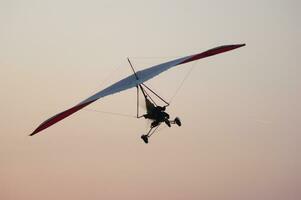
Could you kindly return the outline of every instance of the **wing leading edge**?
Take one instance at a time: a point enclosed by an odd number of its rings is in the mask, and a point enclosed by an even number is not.
[[[226,45],[217,47],[198,54],[193,55],[184,57],[164,63],[155,66],[136,72],[139,79],[137,80],[134,74],[127,77],[100,91],[76,105],[71,108],[59,113],[48,119],[39,125],[29,136],[32,136],[45,129],[60,121],[92,103],[97,100],[103,97],[123,91],[137,86],[137,85],[147,81],[165,71],[173,67],[190,62],[211,56],[222,53],[239,48],[246,45],[244,44],[236,44],[232,45]]]

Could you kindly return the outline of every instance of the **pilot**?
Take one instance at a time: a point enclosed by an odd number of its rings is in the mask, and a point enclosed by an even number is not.
[[[152,111],[152,115],[154,116],[154,120],[151,125],[152,128],[158,126],[161,122],[165,122],[167,125],[167,126],[171,127],[169,120],[169,116],[170,117],[168,113],[164,112],[166,110],[166,106],[160,107],[162,106],[156,106]]]

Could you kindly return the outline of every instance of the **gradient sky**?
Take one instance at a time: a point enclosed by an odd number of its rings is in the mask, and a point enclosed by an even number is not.
[[[245,200],[296,200],[301,198],[300,152],[301,108],[300,50],[301,46],[300,0],[265,0],[243,1],[239,0],[219,1],[215,0],[151,1],[82,1],[60,0],[45,1],[31,0],[1,0],[0,5],[0,65],[1,69],[0,156],[0,200],[107,199],[149,199],[164,200],[168,199]],[[149,124],[142,119],[115,116],[83,110],[33,137],[27,137],[41,122],[55,114],[74,105],[99,90],[131,73],[125,57],[130,56],[136,69],[141,69],[173,58],[200,52],[219,45],[246,42],[246,47],[175,68],[150,81],[149,85],[167,99],[171,98],[187,72],[193,67],[193,71],[173,101],[168,111],[172,117],[180,116],[183,126],[163,129],[152,137],[149,144],[145,145],[139,137],[148,130]],[[87,108],[135,115],[135,89],[120,94],[106,97]]]

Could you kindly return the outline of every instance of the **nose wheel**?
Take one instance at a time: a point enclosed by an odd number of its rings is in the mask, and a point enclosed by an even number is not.
[[[148,142],[148,137],[150,136],[146,135],[142,135],[141,138],[147,145]]]

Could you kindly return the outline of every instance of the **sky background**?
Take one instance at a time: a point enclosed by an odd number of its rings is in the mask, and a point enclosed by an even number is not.
[[[27,0],[0,0],[0,81],[1,89],[0,108],[0,200],[105,199],[128,199],[163,200],[167,199],[246,200],[296,200],[301,198],[300,152],[301,108],[300,50],[301,46],[300,0],[263,0],[245,1],[239,0],[219,1],[215,0],[151,1],[88,1],[55,0],[49,1]],[[148,130],[149,123],[142,119],[110,115],[83,110],[33,137],[27,137],[41,122],[55,114],[72,106],[105,87],[131,73],[126,57],[130,57],[137,71],[171,59],[196,53],[221,45],[246,42],[246,47],[171,69],[147,83],[167,100],[173,96],[180,83],[193,66],[192,72],[168,109],[172,117],[180,116],[183,127],[164,128],[152,137],[148,146],[139,137]],[[88,109],[125,113],[134,116],[136,111],[135,89],[107,97],[89,106]]]

